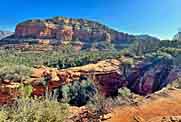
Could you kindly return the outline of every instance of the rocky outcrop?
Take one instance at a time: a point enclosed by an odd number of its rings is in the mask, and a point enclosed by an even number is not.
[[[34,70],[34,72],[32,75],[33,79],[31,81],[35,89],[34,90],[34,95],[43,95],[45,90],[46,89],[42,86],[44,85],[37,85],[37,81],[43,77],[44,77],[44,73],[49,74],[51,78],[50,82],[49,83],[49,88],[52,89],[57,88],[65,84],[67,84],[75,81],[81,79],[82,76],[90,78],[94,82],[95,86],[99,89],[100,93],[106,96],[108,96],[114,94],[120,86],[121,88],[126,82],[121,76],[121,72],[119,72],[119,70],[121,63],[120,61],[113,59],[109,59],[111,60],[107,60],[101,61],[95,64],[91,64],[80,67],[65,69],[60,70],[49,68],[44,67]]]
[[[25,43],[30,45],[33,44],[47,44],[51,46],[52,45],[63,45],[69,43],[78,51],[85,49],[92,50],[106,50],[115,48],[117,49],[121,49],[126,48],[136,40],[144,40],[150,41],[159,42],[159,39],[156,38],[151,36],[145,35],[141,36],[133,35],[126,33],[117,31],[97,22],[84,19],[76,19],[61,17],[56,17],[50,19],[40,20],[38,19],[25,21],[17,25],[14,34],[2,39],[0,42],[1,45],[20,44],[21,44]],[[45,42],[41,41],[44,40]]]
[[[28,37],[44,39],[45,38],[52,39],[56,39],[62,41],[73,41],[78,40],[83,42],[96,41],[105,41],[110,42],[115,40],[119,42],[124,41],[129,41],[134,39],[134,36],[124,33],[118,32],[103,25],[99,23],[92,21],[81,19],[74,19],[62,17],[56,17],[52,19],[42,20],[32,20],[26,21],[17,25],[15,33],[15,37],[20,38],[26,38]]]
[[[32,21],[27,21],[26,23],[22,23],[17,26],[15,32],[15,36],[18,37],[26,37],[30,38],[28,37],[35,38],[55,38],[56,36],[55,29],[56,29],[55,25],[47,23],[43,21],[39,21],[36,20]]]
[[[144,61],[134,64],[130,69],[125,71],[126,66],[125,63],[130,58],[126,57],[122,57],[122,58],[118,60],[114,59],[109,59],[100,61],[94,64],[90,64],[83,66],[59,70],[55,68],[49,68],[45,67],[35,68],[32,75],[31,74],[31,79],[27,79],[23,84],[31,84],[33,87],[33,91],[32,95],[41,96],[45,94],[46,88],[42,81],[48,80],[48,87],[50,91],[60,87],[66,84],[72,83],[75,81],[81,81],[82,78],[89,78],[97,88],[100,93],[105,96],[112,96],[117,94],[119,88],[124,87],[129,88],[132,92],[137,93],[142,95],[146,95],[160,90],[167,85],[176,79],[180,78],[181,69],[172,67],[172,61],[167,59],[156,59],[153,61]],[[13,83],[10,81],[2,81],[0,95],[6,93],[6,95],[1,97],[2,101],[6,101],[11,96],[15,96],[10,92],[16,90],[19,87],[20,83]]]
[[[181,71],[180,69],[174,69],[172,66],[172,60],[166,59],[155,59],[154,61],[150,62],[146,61],[141,63],[135,64],[135,66],[126,71],[128,71],[125,75],[124,68],[125,70],[124,61],[126,61],[126,57],[124,57],[120,60],[111,59],[107,60],[101,61],[95,64],[89,64],[84,66],[65,69],[61,70],[53,69],[37,69],[37,72],[42,73],[38,76],[43,76],[43,72],[47,72],[51,75],[52,79],[50,83],[51,85],[54,84],[59,84],[59,86],[54,86],[58,87],[64,84],[70,83],[76,80],[81,78],[82,76],[90,78],[94,83],[94,84],[98,89],[102,95],[106,96],[110,96],[115,95],[118,91],[119,88],[124,87],[128,87],[132,92],[137,93],[142,95],[146,95],[162,89],[163,88],[173,81],[180,77],[179,74]]]
[[[156,59],[150,62],[147,61],[135,67],[128,76],[127,78],[128,84],[128,88],[132,90],[133,92],[138,93],[144,95],[160,90],[166,86],[173,81],[180,77],[179,75],[181,71],[181,69],[177,68],[178,69],[173,68],[173,64],[172,59],[168,59],[162,58],[164,59]]]
[[[110,110],[111,112],[110,108],[106,107],[104,107],[100,110],[102,111],[97,112],[96,110],[89,110],[91,109],[84,106],[82,107],[69,107],[69,112],[72,114],[68,115],[71,117],[68,117],[67,121],[70,122],[76,122],[78,121],[83,122],[87,122],[91,121],[92,122],[96,122],[100,121],[100,122],[104,120],[104,121],[110,119],[111,117]]]
[[[122,66],[123,62],[120,61],[115,59],[111,59],[107,60],[101,61],[95,64],[91,64],[80,67],[65,69],[73,72],[77,72],[84,76],[89,77],[94,83],[94,84],[98,89],[102,95],[106,96],[115,95],[117,91],[119,88],[127,85],[127,83],[123,76],[123,72],[120,70]]]
[[[181,116],[174,116],[170,115],[172,116],[165,116],[159,117],[155,117],[149,120],[148,122],[180,122],[181,120]]]

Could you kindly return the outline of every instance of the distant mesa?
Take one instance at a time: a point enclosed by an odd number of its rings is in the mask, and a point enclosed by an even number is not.
[[[5,31],[1,31],[0,29],[0,40],[9,36],[13,34],[13,32]]]
[[[173,38],[173,40],[180,40],[181,42],[181,30],[180,28],[178,32]]]

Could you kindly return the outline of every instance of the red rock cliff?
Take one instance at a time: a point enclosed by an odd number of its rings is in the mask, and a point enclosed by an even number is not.
[[[67,41],[78,40],[85,42],[94,40],[95,41],[106,41],[110,42],[114,40],[119,41],[131,40],[135,37],[124,33],[117,32],[103,25],[96,22],[87,20],[79,19],[72,19],[61,17],[56,17],[56,18],[44,20],[32,20],[26,21],[17,25],[15,33],[15,37],[20,38],[24,38],[29,37],[41,39],[42,38],[46,38],[55,39],[63,41]]]

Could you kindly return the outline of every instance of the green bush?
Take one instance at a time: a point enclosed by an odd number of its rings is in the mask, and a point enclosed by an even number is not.
[[[130,96],[131,94],[131,92],[128,88],[124,87],[122,89],[121,87],[118,91],[118,95],[125,98]]]
[[[67,110],[68,105],[60,103],[56,101],[46,100],[48,99],[18,99],[14,105],[7,107],[1,107],[0,110],[0,122],[64,122],[64,121],[68,114],[68,108]]]
[[[0,68],[5,66],[14,65],[23,65],[28,67],[32,67],[36,65],[42,65],[59,68],[65,68],[77,66],[81,66],[89,63],[93,63],[98,61],[102,59],[102,60],[115,57],[120,53],[116,51],[102,51],[90,52],[82,51],[79,53],[75,53],[75,51],[68,51],[70,50],[69,47],[64,47],[67,49],[45,51],[39,52],[28,51],[22,52],[24,51],[10,50],[0,50],[0,59],[1,65],[0,63]]]
[[[63,101],[65,101],[72,105],[78,106],[82,106],[87,104],[90,100],[91,96],[92,98],[96,92],[96,90],[92,83],[90,82],[92,81],[86,80],[82,80],[84,81],[79,82],[81,81],[76,81],[72,84],[70,84],[63,86],[62,91],[63,97]]]
[[[32,85],[26,85],[28,84],[24,85],[22,83],[20,87],[20,93],[21,91],[22,98],[27,99],[31,97],[33,90],[33,89]]]
[[[20,82],[28,78],[31,74],[32,69],[23,65],[6,65],[8,66],[1,67],[0,70],[0,79],[3,80],[10,80],[16,82]]]

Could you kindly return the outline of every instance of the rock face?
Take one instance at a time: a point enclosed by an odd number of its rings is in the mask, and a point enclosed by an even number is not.
[[[90,79],[97,88],[100,93],[105,96],[109,96],[116,95],[119,88],[124,87],[129,88],[132,92],[137,93],[142,95],[146,95],[152,93],[161,89],[173,81],[180,77],[181,69],[176,69],[172,67],[171,61],[162,59],[158,59],[152,62],[148,62],[144,61],[140,64],[135,64],[135,67],[129,69],[125,76],[124,69],[124,60],[126,60],[126,57],[119,60],[113,59],[109,59],[98,62],[94,64],[90,64],[83,66],[65,69],[57,70],[59,69],[53,68],[41,67],[34,70],[33,74],[31,75],[31,79],[27,79],[24,83],[27,84],[31,84],[33,87],[33,91],[32,95],[41,96],[45,94],[46,89],[42,82],[41,83],[42,79],[49,78],[48,87],[50,91],[51,91],[62,86],[66,84],[72,83],[75,81],[81,81],[80,79],[85,77]],[[11,81],[2,81],[1,89],[0,92],[0,101],[5,101],[1,104],[8,102],[6,101],[12,97],[10,96],[18,96],[14,94],[21,83],[11,83]],[[1,95],[5,93],[3,92],[7,92],[5,96]],[[11,92],[13,91],[13,95]]]
[[[121,62],[117,60],[113,59],[109,59],[111,60],[107,60],[101,61],[95,64],[91,64],[79,67],[72,68],[66,69],[61,70],[44,68],[36,69],[34,73],[31,75],[36,79],[33,79],[35,84],[34,86],[35,90],[34,91],[34,95],[43,95],[45,89],[40,85],[36,86],[36,81],[43,76],[45,72],[49,74],[52,79],[51,80],[49,83],[49,87],[50,89],[57,88],[65,84],[67,84],[75,81],[83,76],[85,77],[89,77],[94,83],[99,90],[102,95],[108,96],[114,94],[116,94],[115,93],[119,87],[125,86],[126,81],[122,79],[121,74],[121,72],[119,72],[119,65],[121,65]]]
[[[155,59],[154,61],[150,62],[145,62],[141,64],[140,64],[133,69],[127,78],[128,84],[128,88],[132,90],[133,92],[138,93],[144,95],[160,90],[179,77],[179,72],[181,72],[181,70],[179,69],[177,70],[172,67],[173,65],[172,59],[166,59],[162,58],[164,59]]]
[[[55,38],[56,34],[55,35],[54,29],[57,28],[53,25],[48,23],[46,23],[42,21],[28,21],[25,23],[20,24],[16,27],[15,36],[18,37],[25,37],[40,38]]]
[[[77,67],[68,69],[66,70],[74,72],[78,72],[82,75],[88,77],[93,81],[95,85],[98,89],[102,95],[106,96],[115,95],[117,91],[120,87],[126,86],[127,84],[126,80],[122,76],[123,72],[121,71],[120,70],[121,67],[123,62],[120,61],[115,59],[107,59],[109,60],[100,61],[95,64],[89,64],[81,67]]]
[[[34,20],[28,20],[18,24],[16,27],[15,33],[11,36],[6,37],[8,38],[3,38],[0,43],[2,45],[22,43],[35,44],[45,44],[41,41],[43,40],[49,40],[45,42],[45,43],[51,45],[62,45],[70,43],[74,48],[78,51],[85,49],[92,50],[106,50],[115,48],[117,49],[121,49],[126,48],[136,40],[137,40],[160,41],[157,38],[149,36],[150,35],[137,36],[117,31],[97,22],[84,19],[76,19],[61,17],[56,17],[54,18],[42,20],[38,19]]]
[[[26,37],[45,39],[56,39],[60,41],[74,41],[78,40],[82,42],[99,41],[105,41],[109,42],[116,41],[116,42],[127,41],[133,40],[135,37],[131,35],[129,35],[125,33],[118,32],[103,25],[99,23],[92,21],[81,19],[74,19],[62,17],[55,17],[55,18],[43,20],[32,20],[26,21],[17,25],[15,33],[15,37],[18,38],[28,38]]]
[[[172,64],[171,60],[159,59],[155,60],[152,62],[146,62],[146,61],[141,64],[137,64],[134,68],[130,68],[129,72],[125,75],[123,70],[121,69],[124,69],[124,64],[123,60],[119,61],[120,60],[118,60],[112,59],[108,60],[101,61],[95,64],[89,64],[84,66],[65,69],[63,70],[41,69],[37,69],[37,71],[41,74],[37,74],[33,76],[43,76],[43,72],[48,71],[52,78],[50,85],[54,87],[54,88],[59,87],[64,84],[66,84],[74,81],[81,78],[81,76],[88,77],[92,80],[100,93],[105,96],[109,96],[116,95],[116,92],[117,94],[119,88],[123,87],[127,87],[132,91],[139,94],[144,95],[160,90],[173,81],[180,77],[181,70],[172,68]],[[58,86],[55,85],[60,85]]]

